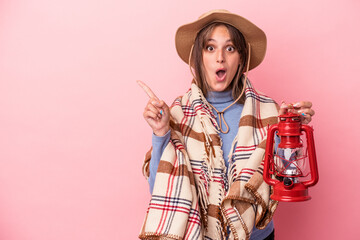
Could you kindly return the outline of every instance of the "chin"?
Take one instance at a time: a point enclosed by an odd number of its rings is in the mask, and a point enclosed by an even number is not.
[[[229,85],[223,86],[225,85],[223,85],[219,86],[211,87],[212,91],[219,92],[225,91],[229,90]]]
[[[217,89],[212,90],[216,92],[221,92],[226,90],[227,89],[219,88]]]

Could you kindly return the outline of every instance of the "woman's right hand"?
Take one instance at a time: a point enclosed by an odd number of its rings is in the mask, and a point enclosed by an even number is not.
[[[147,85],[140,81],[136,81],[140,85],[150,98],[144,110],[143,114],[144,118],[152,129],[155,135],[159,136],[163,136],[169,131],[170,127],[170,112],[169,108],[166,103],[162,100],[160,100]]]
[[[155,135],[159,136],[163,136],[169,131],[170,127],[169,122],[169,118],[170,114],[169,113],[169,108],[166,103],[162,100],[154,99],[156,98],[151,98],[148,102],[144,110],[143,114],[144,118],[152,129]]]

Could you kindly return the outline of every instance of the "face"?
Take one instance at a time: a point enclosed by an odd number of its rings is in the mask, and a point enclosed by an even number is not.
[[[215,27],[206,43],[202,53],[203,53],[203,58],[204,72],[206,80],[211,90],[219,92],[227,89],[231,83],[237,71],[238,67],[240,63],[240,55],[234,45],[231,39],[228,29],[224,25],[220,25]]]

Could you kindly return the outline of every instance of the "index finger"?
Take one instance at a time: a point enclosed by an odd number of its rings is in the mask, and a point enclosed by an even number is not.
[[[139,80],[137,80],[137,82],[139,85],[145,92],[150,98],[154,98],[158,100],[160,99],[154,94],[154,93],[146,84]]]
[[[288,110],[289,106],[289,104],[287,104],[283,101],[280,106],[279,113],[277,114],[281,115],[285,114]]]
[[[292,105],[296,108],[311,108],[312,106],[312,102],[308,101],[301,101],[299,102],[298,102]]]

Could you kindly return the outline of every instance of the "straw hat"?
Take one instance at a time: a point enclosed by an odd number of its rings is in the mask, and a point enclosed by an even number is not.
[[[249,43],[251,46],[251,56],[249,70],[254,68],[260,64],[263,60],[265,56],[266,50],[266,36],[264,32],[259,28],[248,20],[238,15],[232,13],[226,10],[212,10],[200,16],[198,20],[194,22],[184,25],[178,28],[175,38],[176,48],[179,55],[182,60],[188,64],[190,52],[193,44],[194,44],[197,35],[203,28],[212,23],[216,22],[225,23],[230,25],[238,29],[243,35],[247,44]]]

